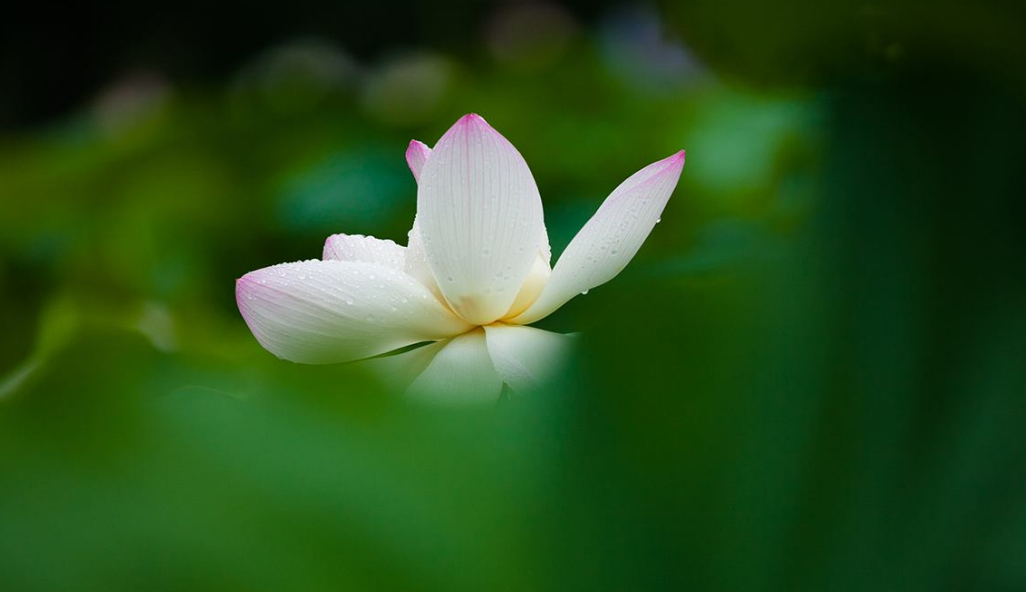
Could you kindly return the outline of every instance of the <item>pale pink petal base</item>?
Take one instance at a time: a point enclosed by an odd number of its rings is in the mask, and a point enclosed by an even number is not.
[[[504,382],[516,392],[522,393],[537,390],[550,382],[564,371],[572,353],[576,336],[555,333],[531,327],[495,324],[484,327],[489,354],[497,371]]]
[[[576,335],[564,335],[530,327],[493,324],[450,339],[442,340],[400,354],[366,360],[365,365],[395,392],[404,392],[413,400],[443,403],[488,403],[496,400],[504,383],[516,394],[527,394],[543,388],[566,371],[575,346]]]
[[[424,371],[440,350],[444,347],[448,340],[440,340],[401,353],[372,358],[360,363],[379,379],[392,393],[405,393],[409,387]]]
[[[446,404],[491,403],[497,401],[501,393],[503,383],[491,360],[485,338],[485,333],[480,327],[445,341],[426,367],[407,389],[407,396],[412,400]]]

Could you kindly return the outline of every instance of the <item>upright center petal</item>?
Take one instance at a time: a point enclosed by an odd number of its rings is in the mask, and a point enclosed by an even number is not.
[[[534,179],[524,159],[510,143],[476,114],[462,117],[439,141],[425,164],[419,180],[417,218],[426,256],[443,295],[456,312],[470,323],[484,325],[503,317],[511,307],[539,252],[548,249],[541,202]]]

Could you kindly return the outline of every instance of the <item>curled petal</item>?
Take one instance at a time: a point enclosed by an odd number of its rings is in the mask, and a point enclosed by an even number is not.
[[[477,403],[497,401],[501,393],[503,383],[491,360],[485,338],[485,333],[480,327],[441,343],[430,362],[409,387],[407,394],[411,399],[450,403]]]
[[[326,240],[323,251],[323,260],[352,261],[358,261],[378,264],[400,271],[404,269],[405,257],[405,248],[390,240],[360,235],[334,234]]]
[[[415,343],[440,339],[466,331],[471,327],[454,315],[417,281],[400,271],[371,263],[351,261],[306,261],[274,266],[249,273],[237,281],[236,293],[238,306],[248,326],[262,346],[280,358],[296,362],[313,364],[344,362],[381,354]]]
[[[444,302],[445,298],[440,289],[428,262],[418,224],[416,219],[408,235],[408,246],[405,253],[404,272],[413,277],[430,290],[439,300]]]
[[[404,271],[419,281],[433,292],[439,299],[445,300],[429,265],[416,219],[408,235],[408,243],[404,267]],[[421,172],[431,153],[431,149],[420,141],[412,140],[409,145],[406,154],[407,161],[414,178],[419,182]]]
[[[493,363],[502,380],[515,391],[522,392],[538,389],[557,376],[565,366],[567,360],[572,351],[574,336],[555,333],[531,327],[495,324],[484,327],[488,350]]]
[[[484,325],[502,317],[510,308],[538,253],[547,249],[541,202],[532,174],[519,152],[502,136],[477,115],[467,115],[460,119],[437,143],[423,169],[418,187],[417,222],[427,260],[442,292],[454,311],[473,324]]]
[[[421,172],[431,153],[431,149],[425,144],[417,140],[411,140],[406,153],[406,159],[409,167],[415,179],[419,182]]]
[[[530,307],[511,321],[520,324],[532,323],[545,317],[578,294],[607,282],[620,273],[637,252],[656,224],[679,179],[686,155],[681,152],[645,167],[618,186],[574,238],[560,257],[542,293]]]

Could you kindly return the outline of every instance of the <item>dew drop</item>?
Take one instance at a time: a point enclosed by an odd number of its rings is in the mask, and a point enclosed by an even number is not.
[[[581,295],[587,295],[589,291],[590,290],[585,290],[581,292]]]

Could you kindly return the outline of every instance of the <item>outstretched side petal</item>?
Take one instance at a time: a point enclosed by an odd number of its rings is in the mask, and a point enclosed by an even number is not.
[[[236,293],[239,309],[251,331],[264,348],[281,358],[295,362],[315,364],[345,362],[380,354],[419,342],[441,339],[467,331],[470,326],[450,312],[420,283],[400,271],[371,263],[350,261],[305,261],[274,266],[249,273],[237,281]]]
[[[495,324],[484,327],[489,354],[497,371],[504,382],[517,393],[538,389],[557,376],[561,370],[565,368],[567,360],[572,351],[574,336],[555,333],[531,327]]]
[[[406,152],[406,160],[415,180],[419,182],[420,178],[421,172],[431,153],[431,149],[425,144],[417,140],[411,140]]]
[[[637,252],[656,224],[679,179],[686,155],[681,152],[643,168],[618,186],[574,238],[560,257],[541,295],[529,308],[511,321],[520,324],[532,323],[550,314],[578,294],[607,282],[619,274]]]
[[[541,201],[533,176],[519,152],[480,116],[468,115],[460,119],[437,143],[423,169],[418,187],[417,222],[427,260],[443,294],[456,312],[471,323],[484,325],[502,317],[511,306],[538,253],[547,249]]]
[[[360,235],[334,234],[326,240],[323,250],[323,260],[352,261],[359,261],[378,264],[400,271],[404,269],[406,247],[401,246],[390,240]]]
[[[425,369],[412,383],[406,393],[412,399],[444,403],[484,403],[497,401],[501,393],[503,383],[491,360],[485,338],[485,333],[480,327],[472,331],[455,337],[444,342]]]

